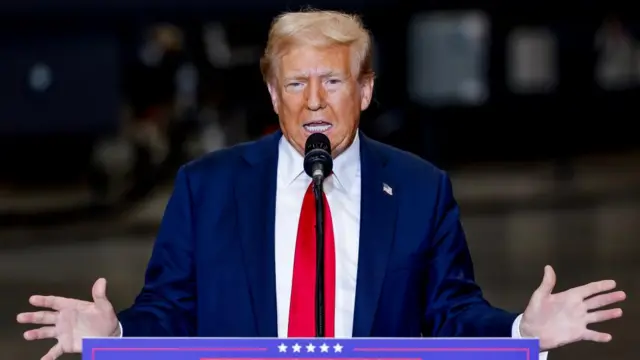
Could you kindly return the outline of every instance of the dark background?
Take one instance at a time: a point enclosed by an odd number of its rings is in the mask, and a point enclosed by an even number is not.
[[[634,116],[640,90],[640,29],[637,15],[621,2],[508,2],[418,1],[314,1],[312,7],[348,10],[362,14],[375,39],[377,77],[374,103],[363,115],[362,130],[371,137],[418,154],[451,173],[481,284],[492,302],[516,311],[522,310],[541,279],[544,264],[556,267],[560,290],[605,277],[614,277],[629,294],[624,319],[598,327],[614,333],[612,345],[577,344],[553,352],[550,359],[636,359],[634,328],[640,318],[636,299],[640,206],[640,149]],[[22,327],[15,324],[15,313],[26,309],[29,294],[40,292],[89,298],[91,284],[99,275],[109,278],[110,297],[119,308],[129,305],[138,290],[152,243],[178,165],[204,153],[262,136],[278,125],[257,65],[273,15],[308,5],[299,1],[114,1],[5,1],[0,3],[0,203],[0,272],[5,293],[0,321],[1,350],[7,359],[39,358],[48,344],[28,344],[21,339]]]

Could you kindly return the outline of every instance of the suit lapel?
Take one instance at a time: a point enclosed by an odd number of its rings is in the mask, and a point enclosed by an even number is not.
[[[359,250],[353,334],[354,337],[366,337],[370,335],[376,310],[386,271],[387,264],[394,240],[397,209],[396,197],[393,193],[394,185],[389,173],[385,169],[386,159],[382,154],[376,151],[377,144],[361,134],[361,212]]]
[[[278,144],[281,133],[277,132],[248,147],[244,157],[246,161],[242,166],[238,175],[235,193],[238,210],[238,226],[241,234],[240,239],[242,245],[245,269],[247,276],[258,337],[277,337],[277,315],[275,277],[275,257],[274,234],[277,168],[278,156]]]

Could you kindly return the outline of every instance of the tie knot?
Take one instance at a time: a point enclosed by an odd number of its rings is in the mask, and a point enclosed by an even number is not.
[[[313,180],[311,180],[308,187],[308,191],[312,191],[313,187]],[[329,179],[333,174],[334,176],[334,173],[332,172],[330,173],[326,176],[324,180],[325,180]],[[323,184],[324,186],[324,183]]]

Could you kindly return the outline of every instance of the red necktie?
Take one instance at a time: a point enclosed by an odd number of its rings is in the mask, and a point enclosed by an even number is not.
[[[315,337],[315,300],[316,266],[316,236],[315,232],[316,220],[315,199],[311,184],[305,194],[300,215],[295,254],[288,331],[288,337]],[[324,220],[325,224],[324,235],[324,244],[325,260],[324,264],[325,280],[325,299],[325,337],[334,337],[335,301],[335,250],[334,237],[331,213],[326,197],[323,193],[324,201]]]

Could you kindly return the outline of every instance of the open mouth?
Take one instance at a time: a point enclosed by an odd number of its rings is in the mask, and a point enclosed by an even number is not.
[[[328,122],[324,121],[313,121],[315,122],[311,122],[304,125],[305,130],[306,130],[311,133],[322,133],[328,131],[332,126],[332,124]]]

